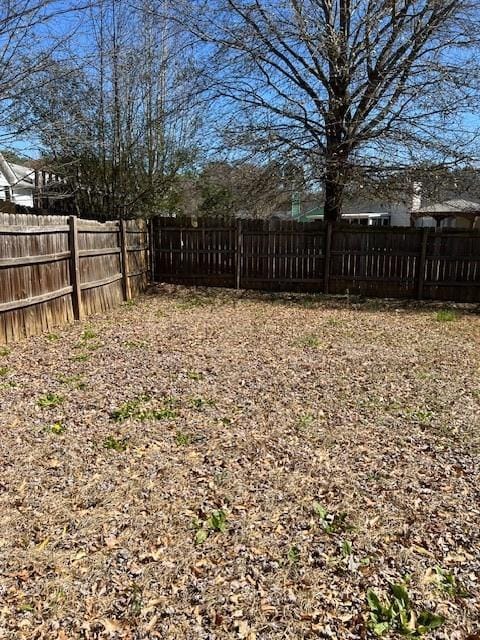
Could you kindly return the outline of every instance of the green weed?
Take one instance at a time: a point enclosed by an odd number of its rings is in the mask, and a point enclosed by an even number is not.
[[[298,417],[296,425],[297,429],[301,430],[305,430],[309,428],[313,423],[315,419],[313,414],[309,413],[306,413],[302,414]]]
[[[298,547],[294,545],[290,546],[287,553],[287,557],[288,561],[291,565],[296,564],[298,564],[300,560],[300,551]]]
[[[342,557],[347,558],[353,555],[353,549],[352,544],[350,541],[346,540],[342,542],[341,549]]]
[[[8,381],[1,383],[0,384],[0,390],[4,390],[14,388],[18,386],[18,383],[12,380],[8,380]]]
[[[418,616],[411,606],[409,595],[405,587],[400,584],[390,584],[391,597],[381,601],[375,592],[370,589],[367,593],[367,601],[370,612],[370,618],[368,624],[369,629],[378,636],[382,636],[385,632],[393,631],[412,638],[417,638],[441,626],[444,622],[444,618],[428,611],[422,611]]]
[[[126,451],[128,444],[127,438],[119,439],[114,436],[110,435],[105,439],[103,444],[104,448],[118,452],[122,452]]]
[[[431,379],[433,374],[429,371],[427,371],[419,370],[416,375],[418,379],[423,380],[427,380]]]
[[[143,395],[138,398],[123,403],[119,408],[114,410],[111,414],[112,419],[117,422],[121,422],[130,419],[141,421],[154,420],[171,419],[175,418],[177,414],[174,408],[175,404],[174,400],[170,398],[165,398],[162,403],[162,406],[158,408],[150,408],[143,406],[151,400],[149,396]]]
[[[457,319],[457,315],[454,311],[450,310],[441,310],[436,313],[436,320],[439,322],[451,322],[456,320]]]
[[[85,328],[81,335],[81,340],[83,341],[87,341],[93,339],[97,337],[97,333],[90,328]]]
[[[333,327],[338,326],[341,324],[341,320],[340,320],[336,318],[331,318],[331,317],[327,319],[326,324]]]
[[[191,400],[191,406],[197,410],[201,410],[206,407],[214,407],[215,405],[215,401],[211,399],[207,399],[200,397],[196,397]]]
[[[295,340],[295,345],[301,347],[316,349],[320,347],[322,343],[318,336],[314,334],[307,334]]]
[[[9,367],[3,366],[1,367],[0,368],[0,377],[6,377],[9,373],[10,371]]]
[[[414,420],[422,425],[430,425],[435,414],[431,410],[427,409],[416,409],[407,411],[407,414]]]
[[[47,339],[47,340],[52,341],[57,341],[61,338],[60,337],[58,334],[54,333],[50,333],[46,335]]]
[[[129,605],[131,612],[132,616],[137,617],[141,615],[143,606],[143,592],[142,587],[135,583],[131,587],[130,592]]]
[[[85,354],[79,354],[71,357],[71,361],[78,362],[85,362],[89,360],[90,354],[83,353]]]
[[[125,347],[131,349],[140,349],[145,348],[149,345],[146,341],[142,340],[132,340],[128,341],[125,341],[124,344]]]
[[[308,309],[314,309],[318,308],[319,304],[320,304],[321,300],[315,296],[307,295],[306,295],[298,299],[297,303],[302,307]]]
[[[216,300],[214,296],[207,296],[196,294],[192,294],[176,303],[176,307],[181,310],[189,310],[214,304]]]
[[[87,385],[81,375],[63,376],[62,375],[57,378],[58,382],[66,385],[73,389],[86,390]]]
[[[227,514],[222,510],[214,510],[207,519],[202,522],[197,523],[196,526],[198,530],[195,536],[195,544],[202,544],[212,532],[224,533],[228,527],[228,523]]]
[[[66,429],[65,425],[60,422],[56,422],[50,426],[49,430],[52,434],[59,435],[63,434],[64,433]]]
[[[0,347],[0,357],[5,357],[9,355],[11,351],[8,347]]]
[[[37,401],[37,405],[42,408],[55,408],[61,405],[64,401],[64,397],[55,393],[49,393],[40,397]]]
[[[186,433],[181,432],[177,432],[176,436],[175,437],[175,441],[178,446],[187,446],[191,444],[191,439],[192,441],[191,435]]]
[[[318,502],[313,502],[313,512],[318,517],[321,526],[326,533],[334,533],[342,531],[352,530],[353,528],[347,521],[347,515],[344,511],[337,514],[330,512]]]
[[[204,377],[202,373],[192,370],[187,372],[187,377],[190,379],[195,381],[199,381],[203,379]]]
[[[447,593],[453,597],[469,598],[470,593],[462,587],[462,585],[458,583],[454,575],[438,566],[434,568],[436,576],[436,583],[439,589]]]

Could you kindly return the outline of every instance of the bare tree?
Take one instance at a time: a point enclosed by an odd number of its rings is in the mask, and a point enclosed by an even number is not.
[[[340,217],[344,192],[354,170],[390,166],[411,168],[420,158],[423,162],[460,162],[468,156],[468,144],[477,134],[463,115],[475,111],[478,100],[478,42],[480,7],[478,0],[196,0],[176,1],[176,19],[205,44],[198,52],[208,55],[212,79],[218,88],[217,95],[224,112],[230,136],[241,147],[288,154],[294,161],[302,161],[324,185],[326,218],[333,221]]]
[[[63,49],[80,22],[82,13],[90,4],[89,0],[32,0],[0,0],[0,139],[4,145],[25,135],[28,130],[28,119],[26,115],[24,96],[30,90],[33,95],[44,80],[40,75],[51,63],[53,55]]]
[[[44,90],[29,102],[29,113],[40,138],[45,155],[51,158],[57,170],[66,174],[80,214],[92,214],[104,217],[142,215],[150,215],[167,206],[170,195],[175,196],[173,186],[179,173],[191,163],[197,151],[200,113],[195,101],[196,75],[189,73],[190,63],[184,44],[166,15],[155,12],[152,8],[153,0],[143,0],[136,6],[122,0],[104,0],[92,8],[82,27],[89,38],[74,60],[56,62],[44,73],[48,87],[55,77],[61,79],[55,91]]]

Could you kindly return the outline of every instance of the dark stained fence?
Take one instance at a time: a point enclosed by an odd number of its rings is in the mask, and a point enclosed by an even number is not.
[[[147,230],[145,222],[140,220],[102,223],[70,217],[0,213],[0,343],[8,342],[60,326],[87,315],[105,311],[143,290],[147,279]]]
[[[218,219],[201,218],[195,226],[187,219],[155,218],[152,223],[152,233],[153,271],[157,276],[164,275],[164,279],[189,284],[203,284],[206,280],[210,286],[235,287],[237,230],[233,224]]]
[[[316,223],[301,225],[291,222],[242,221],[240,228],[238,247],[240,262],[240,278],[239,287],[251,289],[306,291],[317,291],[323,289],[325,257],[325,234],[323,225]]]
[[[414,298],[480,302],[480,232],[343,225],[336,226],[288,221],[243,220],[239,221],[203,218],[192,220],[184,218],[156,218],[151,222],[153,280],[190,284],[284,291],[325,292],[336,294],[348,293],[376,297]]]

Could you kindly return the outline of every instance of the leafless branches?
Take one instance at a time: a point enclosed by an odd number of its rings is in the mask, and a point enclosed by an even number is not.
[[[260,151],[273,149],[300,156],[316,175],[324,178],[327,216],[334,221],[340,214],[344,189],[356,164],[410,166],[419,159],[464,160],[470,153],[465,145],[475,137],[474,127],[463,116],[477,108],[479,71],[477,60],[480,6],[476,0],[220,0],[192,2],[185,0],[177,5],[176,18],[203,41],[217,82],[217,95],[227,114],[232,104],[242,105],[242,117],[226,123],[240,142],[248,137]],[[467,131],[461,136],[462,122]]]

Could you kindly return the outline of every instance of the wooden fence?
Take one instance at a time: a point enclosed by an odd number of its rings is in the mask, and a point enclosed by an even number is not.
[[[8,342],[65,324],[93,313],[102,312],[137,294],[145,288],[147,281],[147,227],[143,220],[98,223],[69,216],[43,216],[0,213],[0,343]]]
[[[334,226],[316,222],[306,223],[248,220],[227,222],[216,219],[200,218],[194,222],[189,219],[156,218],[151,222],[152,268],[154,281],[255,289],[358,294],[375,297],[413,298],[473,302],[480,302],[480,232],[467,231],[381,227],[368,227],[348,225]]]

